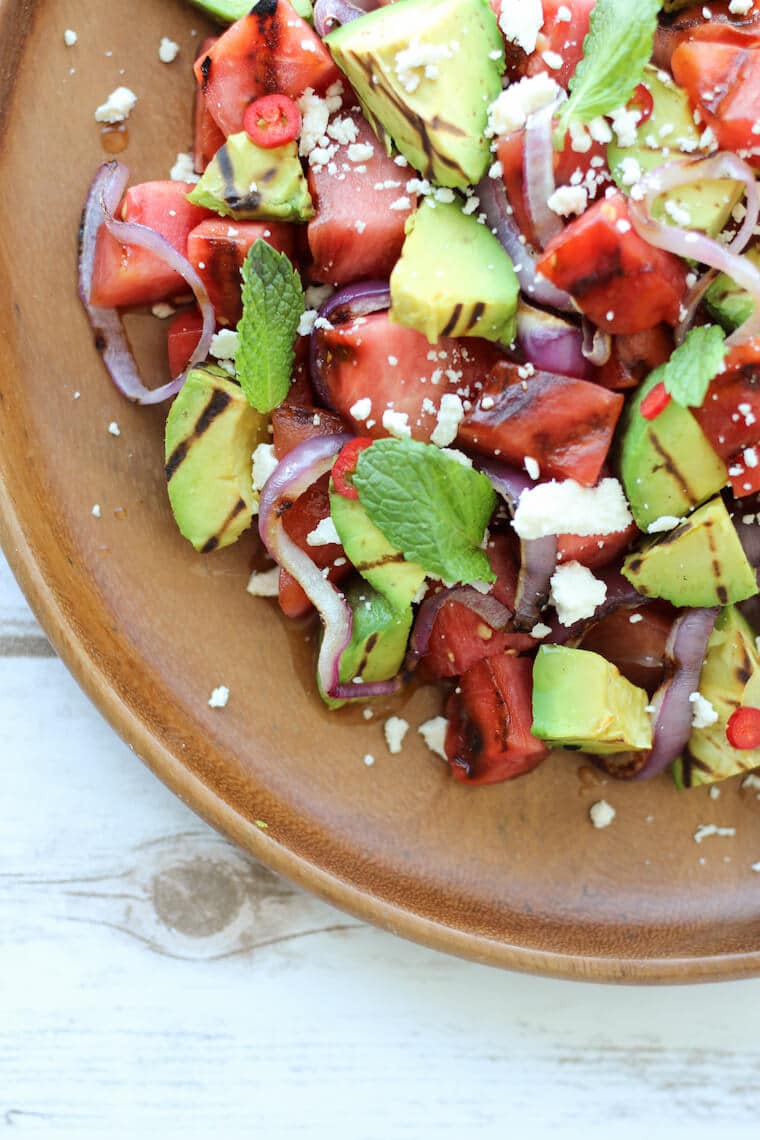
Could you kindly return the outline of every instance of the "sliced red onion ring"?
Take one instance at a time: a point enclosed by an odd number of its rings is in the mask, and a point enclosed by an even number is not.
[[[180,389],[190,368],[198,362],[206,359],[215,327],[214,311],[204,284],[192,265],[162,236],[148,226],[118,221],[113,217],[127,185],[129,171],[123,164],[112,161],[101,166],[89,190],[81,221],[79,247],[79,292],[95,335],[95,342],[115,386],[130,400],[142,405],[157,404],[175,395]],[[147,249],[160,258],[184,279],[193,292],[203,315],[203,329],[200,339],[184,372],[173,380],[153,390],[144,386],[117,310],[97,307],[90,302],[97,235],[102,224],[118,242]]]
[[[688,740],[692,730],[693,707],[689,699],[690,694],[698,690],[700,675],[708,644],[719,612],[717,608],[688,609],[675,621],[666,646],[666,661],[671,674],[655,694],[652,703],[654,707],[654,734],[652,750],[646,755],[645,763],[633,774],[633,779],[645,779],[658,775],[680,755]]]
[[[631,196],[629,203],[630,216],[636,231],[651,245],[725,273],[749,293],[754,302],[754,313],[725,342],[730,346],[744,341],[760,332],[760,271],[749,261],[739,256],[749,240],[756,225],[760,211],[760,197],[752,168],[734,153],[721,152],[706,159],[689,159],[672,161],[649,172],[637,185],[644,195],[638,199]],[[741,226],[729,244],[725,245],[697,231],[685,230],[652,218],[653,205],[663,194],[705,179],[730,179],[744,183],[746,190],[746,213]]]
[[[264,485],[259,501],[259,533],[271,557],[297,581],[319,613],[324,629],[317,667],[321,690],[333,698],[339,685],[339,666],[342,653],[350,641],[353,621],[352,612],[343,595],[322,573],[308,556],[286,533],[282,519],[290,505],[319,478],[330,470],[337,454],[351,435],[318,436],[299,445],[282,460]],[[362,696],[359,685],[352,686],[355,699]]]
[[[316,0],[313,15],[315,30],[322,39],[337,26],[341,26],[375,9],[379,5],[375,0]]]
[[[696,314],[704,296],[717,275],[717,270],[709,269],[701,275],[692,287],[684,300],[683,307],[683,316],[674,330],[674,338],[676,346],[680,345],[693,325]]]
[[[590,364],[596,367],[601,367],[609,361],[612,348],[612,339],[610,335],[601,329],[597,329],[584,317],[582,321],[582,355]]]
[[[382,280],[370,280],[346,286],[331,296],[320,309],[318,319],[338,324],[380,311],[387,310],[390,305],[390,291],[389,282]],[[323,378],[323,363],[320,356],[318,335],[319,331],[315,326],[310,337],[310,371],[312,383],[319,400],[328,408],[333,408],[328,390]]]
[[[552,135],[554,104],[544,107],[530,114],[527,120],[524,138],[523,169],[525,192],[528,209],[536,236],[543,249],[562,229],[562,220],[549,207],[548,203],[556,188],[554,173],[554,151]]]
[[[442,589],[424,599],[419,609],[412,632],[405,664],[407,671],[412,670],[428,651],[430,639],[436,618],[445,604],[452,601],[465,606],[481,617],[492,629],[499,630],[505,629],[512,619],[511,611],[491,595],[483,594],[470,586],[462,586]]]
[[[580,329],[568,320],[521,302],[517,313],[517,341],[526,359],[538,369],[581,379],[588,379],[591,374],[590,362],[583,351],[583,336]]]
[[[521,561],[515,601],[514,629],[522,631],[531,629],[538,622],[541,610],[546,603],[550,592],[550,579],[556,567],[557,535],[553,535],[531,540],[520,540]],[[505,499],[511,513],[514,514],[522,492],[534,484],[527,474],[493,460],[480,459],[476,465],[487,476],[497,493]]]
[[[532,301],[563,312],[578,312],[569,294],[558,289],[536,271],[536,255],[521,233],[514,218],[502,180],[486,175],[477,186],[476,191],[482,209],[486,216],[487,223],[511,259],[522,290]]]

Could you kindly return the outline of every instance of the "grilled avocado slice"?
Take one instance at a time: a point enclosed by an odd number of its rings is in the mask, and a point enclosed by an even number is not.
[[[230,136],[214,157],[200,180],[187,196],[192,203],[238,220],[308,221],[315,213],[295,142],[268,149],[255,146],[245,131]]]

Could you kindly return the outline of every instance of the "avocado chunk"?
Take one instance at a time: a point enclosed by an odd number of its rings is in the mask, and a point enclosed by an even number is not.
[[[690,157],[697,158],[700,151],[700,132],[694,122],[687,95],[666,73],[648,65],[641,80],[653,99],[652,115],[637,128],[637,141],[634,146],[622,148],[615,142],[609,144],[607,152],[608,161],[614,180],[626,193],[630,188],[630,180],[625,177],[624,159],[635,159],[643,174],[675,158],[683,157],[686,151]],[[715,237],[724,227],[744,191],[743,183],[732,180],[706,179],[664,194],[656,203],[652,214],[682,228],[698,230]]]
[[[726,465],[713,449],[691,411],[672,401],[654,420],[647,420],[640,412],[641,404],[658,379],[654,376],[642,385],[626,412],[619,436],[620,474],[633,516],[639,528],[645,531],[650,523],[665,516],[681,517],[720,491],[729,481]]]
[[[621,675],[617,667],[598,654],[590,651],[559,646],[541,645],[535,660],[533,672],[533,735],[555,746],[576,749],[599,755],[648,749],[652,747],[652,724],[647,712],[648,694]]]
[[[718,716],[716,722],[703,728],[694,728],[681,758],[674,766],[674,776],[680,787],[690,787],[713,783],[760,766],[760,749],[741,750],[731,747],[726,735],[728,719],[741,706],[760,707],[760,660],[752,628],[735,606],[728,606],[720,613],[709,641],[699,681],[699,693],[710,702]]]
[[[315,213],[295,142],[268,149],[255,146],[245,131],[230,136],[214,157],[192,192],[187,195],[190,202],[238,220],[308,221]]]
[[[442,203],[426,198],[409,220],[402,253],[390,277],[391,306],[390,318],[398,323],[417,329],[433,344],[442,336],[475,336],[510,345],[515,336],[519,283],[508,255],[487,227],[479,223],[475,217],[463,213],[461,201]]]
[[[754,313],[754,303],[749,294],[739,286],[725,273],[720,273],[708,288],[704,298],[704,304],[713,318],[718,321],[727,332],[733,331],[745,322]],[[754,246],[742,255],[755,266],[760,269],[760,248]]]
[[[425,579],[425,571],[416,563],[405,560],[403,554],[391,545],[382,533],[371,521],[364,508],[358,500],[352,500],[338,494],[331,487],[330,496],[331,515],[347,557],[362,577],[387,600],[396,612],[403,613],[409,608]]]
[[[721,498],[715,498],[698,509],[687,519],[666,535],[626,557],[622,569],[623,574],[641,595],[664,599],[679,607],[701,607],[722,606],[749,598],[758,592],[756,576],[746,557],[735,528]]]
[[[492,158],[485,134],[489,106],[501,92],[501,77],[505,66],[503,38],[488,0],[400,0],[379,8],[332,31],[325,41],[337,65],[346,76],[358,97],[367,120],[389,149],[391,141],[416,170],[442,186],[464,188],[481,180]]]
[[[402,610],[395,609],[386,598],[361,579],[354,579],[345,591],[345,596],[353,615],[352,638],[341,657],[339,675],[341,683],[349,683],[358,677],[365,683],[389,680],[398,674],[403,664],[413,617],[411,605]],[[347,702],[330,698],[321,693],[323,699],[330,708],[340,707]],[[361,686],[357,684],[357,697],[361,697]]]
[[[165,456],[169,498],[174,516],[180,531],[199,552],[206,553],[233,544],[251,524],[256,498],[251,479],[251,454],[258,444],[267,438],[267,420],[249,405],[240,388],[219,368],[207,366],[192,369],[171,407],[166,423]]]

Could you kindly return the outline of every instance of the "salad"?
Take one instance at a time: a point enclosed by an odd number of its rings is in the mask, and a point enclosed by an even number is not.
[[[440,684],[444,714],[428,726],[428,738],[461,782],[492,783],[527,773],[556,748],[584,751],[614,776],[645,779],[670,768],[679,787],[711,783],[760,766],[760,242],[760,3],[746,0],[694,5],[677,0],[316,0],[195,0],[221,26],[195,59],[195,152],[179,156],[170,180],[128,186],[128,170],[115,160],[99,168],[85,204],[80,243],[80,290],[107,370],[126,398],[141,404],[167,403],[165,466],[169,501],[179,530],[203,557],[257,533],[271,563],[251,577],[250,593],[275,598],[288,619],[320,618],[317,688],[330,708],[388,697],[417,677]],[[168,323],[169,378],[155,388],[143,383],[123,331],[121,311],[146,305]],[[135,99],[122,87],[96,117],[117,124]]]

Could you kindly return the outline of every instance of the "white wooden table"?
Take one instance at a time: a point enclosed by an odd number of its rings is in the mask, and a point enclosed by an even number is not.
[[[190,1136],[412,1140],[531,1137],[652,1137],[760,1136],[760,980],[699,987],[647,989],[592,986],[496,972],[408,944],[331,909],[253,862],[205,826],[174,798],[114,735],[53,655],[0,556],[0,1124],[22,1136],[169,1138]]]

